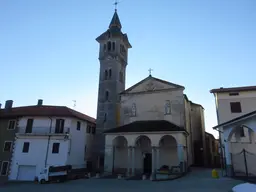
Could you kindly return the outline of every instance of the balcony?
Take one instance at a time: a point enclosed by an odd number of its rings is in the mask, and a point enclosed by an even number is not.
[[[26,125],[25,127],[18,127],[18,133],[17,131],[16,136],[65,136],[69,135],[70,131],[70,128],[66,128],[66,127],[62,130],[57,131],[56,133],[55,128],[56,127],[52,127],[50,132],[50,127],[32,127],[32,130],[26,129]]]

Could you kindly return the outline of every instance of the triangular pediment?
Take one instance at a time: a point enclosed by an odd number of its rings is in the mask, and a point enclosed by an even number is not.
[[[177,89],[185,89],[183,86],[175,84],[159,79],[155,78],[151,76],[149,76],[126,90],[122,93],[128,94],[129,93],[135,93],[148,92],[164,90]]]

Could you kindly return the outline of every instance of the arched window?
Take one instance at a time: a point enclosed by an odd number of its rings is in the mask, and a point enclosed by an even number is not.
[[[126,55],[126,50],[124,45],[120,45],[120,52],[122,55]]]
[[[108,101],[109,99],[109,92],[107,90],[105,93],[105,100]]]
[[[108,44],[107,49],[108,47],[108,51],[111,51],[111,42],[109,40]]]
[[[105,70],[104,77],[105,80],[109,79],[108,78],[108,70]]]
[[[103,122],[106,122],[107,120],[107,113],[105,113],[104,116]]]
[[[241,127],[240,130],[240,137],[245,137],[245,132],[243,127]]]
[[[108,38],[112,37],[111,36],[110,31],[108,31]]]
[[[131,115],[133,116],[136,116],[136,104],[134,103],[133,102],[132,107],[131,113],[132,111]]]
[[[108,71],[109,75],[109,79],[111,79],[112,73],[112,69],[109,69],[109,73]]]
[[[165,114],[170,114],[171,112],[171,105],[170,100],[167,100],[165,104]]]
[[[112,42],[112,48],[114,52],[115,50],[115,42]]]

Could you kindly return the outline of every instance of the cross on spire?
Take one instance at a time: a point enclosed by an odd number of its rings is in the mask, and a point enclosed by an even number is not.
[[[151,76],[151,71],[152,73],[153,69],[149,68],[148,72],[149,70],[149,76]]]
[[[115,5],[115,11],[117,11],[117,6],[120,2],[117,0],[114,1],[116,2],[112,5]]]
[[[75,110],[76,104],[76,100],[72,100],[73,102],[73,107]]]

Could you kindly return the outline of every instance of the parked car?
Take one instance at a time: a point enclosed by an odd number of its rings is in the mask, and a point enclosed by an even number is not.
[[[232,191],[235,192],[256,192],[256,186],[255,184],[247,183],[242,183],[244,184],[240,184],[232,188]]]

